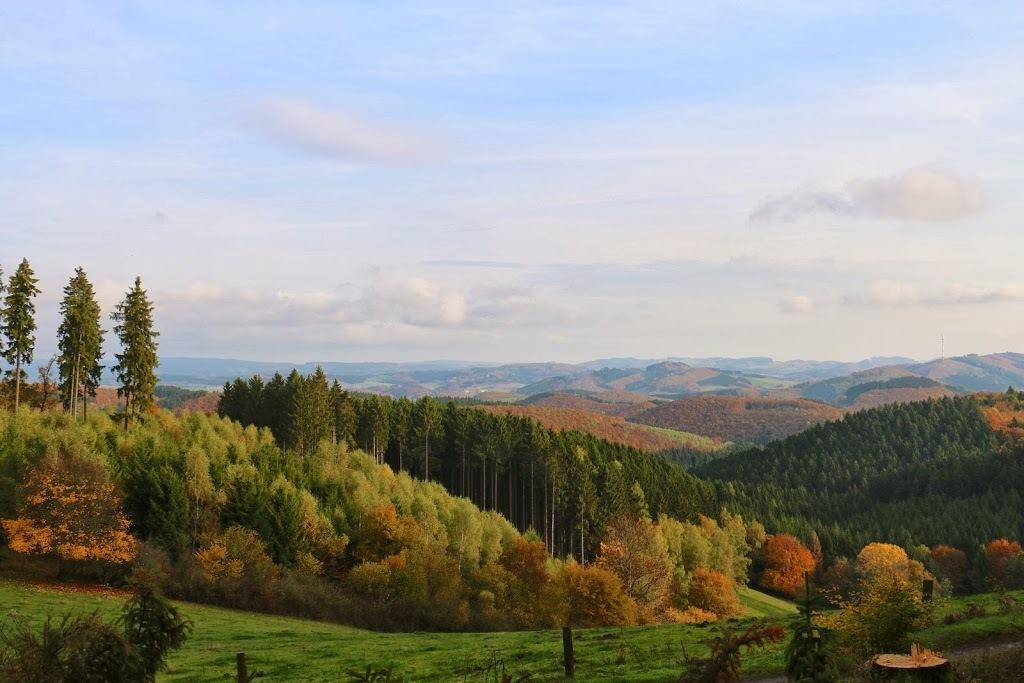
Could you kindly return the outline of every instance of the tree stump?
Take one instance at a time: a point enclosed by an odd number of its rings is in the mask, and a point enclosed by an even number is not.
[[[880,654],[875,656],[872,661],[874,671],[879,674],[883,680],[891,679],[912,680],[926,682],[941,682],[950,680],[951,667],[948,660],[931,651],[920,649],[914,644],[910,654]]]

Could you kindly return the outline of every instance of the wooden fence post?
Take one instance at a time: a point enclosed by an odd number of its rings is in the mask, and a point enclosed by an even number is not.
[[[237,683],[250,683],[250,681],[247,670],[246,657],[245,652],[240,652],[236,654],[236,661]]]
[[[574,657],[573,638],[571,628],[567,626],[562,628],[564,669],[566,678],[574,678],[574,666],[575,662]]]

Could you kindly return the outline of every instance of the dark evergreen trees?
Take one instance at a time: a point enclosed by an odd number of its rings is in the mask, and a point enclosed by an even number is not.
[[[84,409],[87,398],[94,395],[101,380],[104,332],[100,322],[101,311],[94,290],[83,269],[79,267],[64,290],[64,297],[60,306],[62,321],[58,330],[58,353],[57,362],[60,379],[60,388],[63,405],[73,416],[78,416],[80,406]]]
[[[153,307],[148,298],[147,292],[142,287],[141,279],[136,277],[133,287],[127,292],[124,300],[118,304],[111,318],[116,323],[114,329],[121,343],[122,351],[116,355],[117,362],[113,369],[119,381],[118,396],[125,398],[124,422],[126,429],[130,420],[154,404],[153,394],[157,379],[155,372],[158,365],[156,337],[160,334],[155,331],[152,317]]]
[[[590,558],[596,553],[597,531],[616,511],[648,509],[653,516],[663,513],[689,520],[699,512],[716,516],[719,512],[710,487],[663,459],[578,432],[554,432],[525,417],[493,414],[480,408],[451,401],[443,404],[432,398],[412,401],[375,395],[353,395],[334,384],[324,391],[325,382],[293,372],[286,381],[278,375],[267,382],[240,379],[225,385],[218,413],[244,423],[270,428],[281,441],[300,433],[305,448],[316,448],[311,439],[349,441],[390,467],[441,483],[453,494],[467,497],[479,507],[500,512],[521,530],[535,529],[552,553]],[[225,510],[225,520],[257,527],[266,538],[273,537],[271,521],[254,503],[271,482],[238,481]],[[305,386],[312,380],[322,388],[316,392],[327,409],[329,428],[309,431],[295,420],[304,413],[316,414]],[[298,396],[303,411],[293,410],[290,396]],[[642,503],[634,491],[642,491]]]
[[[34,297],[39,294],[38,282],[27,259],[23,260],[9,281],[0,319],[0,328],[3,338],[2,357],[15,367],[9,372],[13,377],[15,385],[14,400],[14,407],[16,411],[20,402],[20,392],[24,374],[23,365],[31,363],[34,356],[36,323]]]

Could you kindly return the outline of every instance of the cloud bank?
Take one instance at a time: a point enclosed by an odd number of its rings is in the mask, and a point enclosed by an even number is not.
[[[923,290],[916,285],[888,280],[877,280],[870,283],[862,294],[845,298],[846,304],[888,307],[927,306],[945,306],[1018,302],[1024,301],[1024,285],[1009,284],[981,287],[956,284],[937,290]]]
[[[752,223],[792,222],[814,213],[877,219],[890,219],[926,222],[939,222],[960,220],[980,212],[985,206],[984,194],[977,185],[955,174],[946,171],[930,169],[916,169],[897,176],[850,180],[841,191],[817,190],[799,191],[765,201],[750,214],[749,219]]]

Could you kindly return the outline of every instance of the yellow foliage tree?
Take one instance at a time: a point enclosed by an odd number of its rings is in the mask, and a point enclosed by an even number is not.
[[[639,606],[645,619],[651,619],[666,607],[669,599],[673,564],[665,541],[654,524],[648,518],[626,513],[613,518],[607,527],[604,539],[600,544],[599,566],[612,572],[622,581],[623,589]]]
[[[893,544],[876,542],[868,544],[861,550],[856,559],[855,568],[858,583],[863,587],[883,580],[894,579],[919,588],[922,581],[927,575],[922,563],[909,558],[906,552],[900,547]]]
[[[24,499],[16,519],[1,521],[11,549],[24,554],[54,555],[61,560],[93,560],[117,564],[129,563],[137,553],[137,542],[129,532],[129,521],[120,509],[120,501],[103,465],[98,462],[70,455],[57,458],[47,458],[29,472],[24,486]]]

